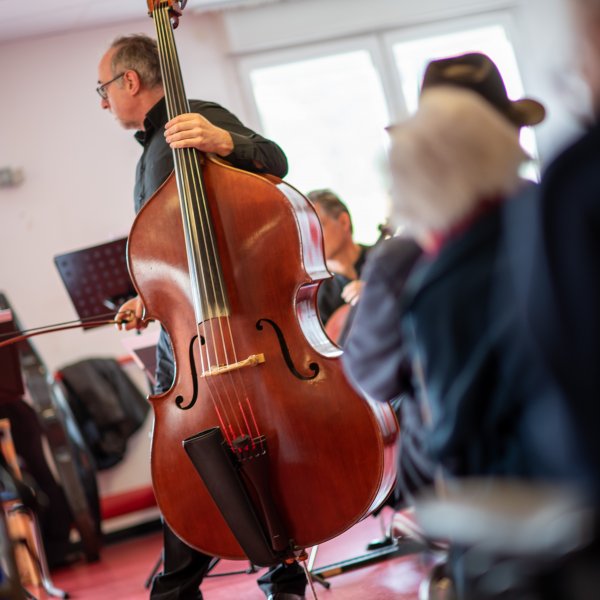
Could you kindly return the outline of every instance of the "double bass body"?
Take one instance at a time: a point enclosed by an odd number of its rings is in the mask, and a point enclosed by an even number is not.
[[[155,412],[151,459],[153,483],[158,504],[168,524],[186,543],[208,554],[231,559],[244,559],[244,554],[181,445],[183,440],[211,427],[221,427],[227,437],[246,427],[265,436],[268,444],[268,467],[273,497],[295,548],[305,548],[335,537],[360,520],[385,499],[394,481],[394,449],[397,425],[388,406],[373,406],[354,392],[342,373],[338,349],[326,338],[315,310],[317,281],[325,275],[320,227],[315,211],[301,194],[282,181],[237,170],[210,157],[202,157],[203,180],[230,314],[196,322],[176,179],[172,175],[137,216],[130,234],[128,249],[130,273],[146,309],[145,318],[159,320],[171,336],[176,367],[173,387],[164,394],[149,397]],[[261,356],[263,361],[230,371],[207,373],[207,348],[219,347],[215,361],[219,366],[231,355],[241,366],[246,358]]]

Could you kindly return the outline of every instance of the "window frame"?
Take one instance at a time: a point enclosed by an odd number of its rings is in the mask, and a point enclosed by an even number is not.
[[[289,63],[298,62],[357,51],[367,51],[370,57],[376,72],[379,76],[388,115],[392,118],[392,107],[397,100],[389,86],[385,80],[389,75],[387,71],[389,67],[381,54],[382,47],[376,35],[360,35],[329,41],[309,43],[281,49],[256,52],[242,56],[238,60],[237,65],[243,94],[249,109],[249,121],[260,130],[264,130],[264,125],[261,121],[259,112],[252,86],[251,73],[254,69],[279,66]]]

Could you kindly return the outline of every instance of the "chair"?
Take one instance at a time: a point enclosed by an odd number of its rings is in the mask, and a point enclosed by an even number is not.
[[[54,586],[51,580],[37,518],[33,510],[23,502],[23,498],[9,490],[5,490],[2,495],[2,506],[9,537],[13,544],[19,578],[23,588],[27,586],[42,587],[48,595],[60,598],[67,598],[68,594]],[[10,429],[10,422],[6,419],[0,419],[0,451],[9,470],[9,474],[14,478],[17,489],[22,481],[22,475],[18,464]],[[24,589],[25,595],[30,598],[34,597]]]
[[[4,511],[0,511],[0,598],[8,600],[23,600],[25,597],[25,592],[20,584],[19,580],[14,551],[14,546],[9,537]]]

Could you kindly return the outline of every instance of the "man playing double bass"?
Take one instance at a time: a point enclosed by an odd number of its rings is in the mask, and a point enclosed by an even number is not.
[[[172,148],[193,148],[222,157],[235,167],[254,172],[272,174],[283,178],[287,172],[287,160],[280,147],[246,127],[231,113],[216,103],[196,100],[189,101],[192,113],[180,115],[168,122],[157,43],[145,35],[131,35],[116,39],[101,59],[98,69],[98,93],[101,98],[101,108],[109,110],[123,127],[136,130],[135,138],[143,146],[142,154],[137,166],[134,200],[137,213],[172,172],[174,167]],[[151,600],[202,599],[199,585],[209,569],[211,558],[189,547],[172,532],[164,523],[164,569],[153,579]],[[270,600],[299,600],[304,598],[306,579],[301,567],[295,562],[290,565],[279,565],[270,569],[257,582]],[[157,350],[157,367],[155,393],[162,393],[171,387],[174,375],[174,362],[168,334],[162,329]],[[143,307],[139,299],[134,298],[123,305],[119,312],[131,311],[133,318],[122,325],[126,330],[143,328],[145,324],[142,319]]]

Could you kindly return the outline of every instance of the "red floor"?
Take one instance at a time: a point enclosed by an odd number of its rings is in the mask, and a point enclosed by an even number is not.
[[[54,584],[68,592],[71,598],[91,600],[139,600],[148,598],[148,591],[144,589],[144,583],[160,554],[161,546],[161,533],[153,534],[106,546],[103,550],[100,562],[93,564],[81,563],[67,569],[55,571],[52,575]],[[422,559],[417,554],[401,557],[389,558],[376,563],[329,577],[331,585],[329,591],[316,582],[315,587],[319,600],[353,600],[417,600],[419,583],[425,570]],[[315,563],[316,568],[364,554],[366,545],[372,540],[381,537],[381,526],[378,518],[370,517],[340,537],[319,546]],[[205,600],[263,600],[264,596],[256,584],[257,574],[244,574],[207,578],[203,584],[202,589]],[[214,570],[215,573],[244,569],[246,564],[242,562],[221,561]],[[32,590],[40,600],[49,597],[38,590]]]

